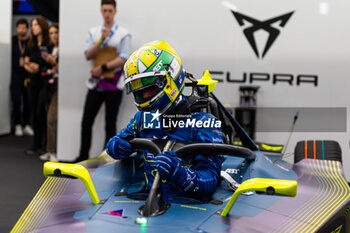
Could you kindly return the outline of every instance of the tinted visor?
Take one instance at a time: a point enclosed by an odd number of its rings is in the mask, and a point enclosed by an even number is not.
[[[160,76],[151,76],[133,80],[127,84],[128,93],[133,92],[135,99],[136,103],[140,104],[152,99],[155,95],[162,91],[167,82],[167,80],[166,75],[162,75]],[[152,95],[149,94],[152,93]]]

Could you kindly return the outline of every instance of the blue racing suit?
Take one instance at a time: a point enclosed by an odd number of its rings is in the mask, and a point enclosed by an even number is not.
[[[163,156],[163,160],[168,163],[163,170],[153,164],[157,163],[159,166],[163,161],[156,160],[158,156],[143,150],[144,169],[146,185],[146,190],[149,191],[152,186],[156,168],[160,172],[163,182],[161,186],[163,196],[165,200],[171,200],[171,197],[178,196],[183,196],[197,199],[203,201],[207,199],[209,195],[213,193],[218,183],[223,157],[219,156],[188,155],[178,158],[173,151],[166,152],[165,156]],[[217,143],[223,143],[223,136],[221,126],[219,127],[209,123],[209,127],[191,127],[193,124],[188,127],[177,127],[171,133],[161,129],[142,130],[144,112],[137,112],[125,129],[118,133],[115,137],[111,138],[107,144],[106,150],[109,155],[116,159],[120,159],[125,158],[120,155],[117,143],[120,138],[141,138],[164,139],[172,139],[182,141],[198,142]],[[201,121],[203,122],[217,120],[213,115],[203,112],[197,112],[188,115],[183,119],[186,123],[187,119],[193,122]],[[119,149],[126,150],[123,145]],[[170,166],[172,169],[168,170],[166,166]]]

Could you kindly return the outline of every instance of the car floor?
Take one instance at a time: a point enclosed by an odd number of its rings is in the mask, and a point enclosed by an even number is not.
[[[41,186],[45,179],[43,175],[43,161],[40,160],[38,156],[30,156],[25,154],[24,150],[30,147],[32,141],[32,137],[28,136],[17,137],[13,135],[6,135],[4,136],[0,136],[0,210],[0,232],[10,232],[13,227]]]

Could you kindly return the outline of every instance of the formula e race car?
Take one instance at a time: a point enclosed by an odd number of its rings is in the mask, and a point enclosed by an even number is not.
[[[12,232],[124,232],[157,232],[161,233],[196,232],[323,232],[350,232],[350,188],[343,176],[340,147],[335,141],[303,141],[298,143],[295,150],[295,164],[289,164],[284,161],[281,154],[262,152],[245,132],[212,92],[215,81],[211,80],[207,73],[202,79],[197,81],[189,76],[191,82],[187,84],[193,91],[189,98],[194,106],[201,106],[221,120],[225,140],[224,144],[180,142],[171,142],[173,150],[180,156],[184,154],[203,155],[209,154],[224,155],[219,186],[206,203],[180,196],[169,203],[164,202],[160,189],[161,179],[157,173],[151,190],[147,193],[143,192],[145,184],[141,157],[137,154],[127,159],[116,161],[104,153],[97,157],[77,164],[46,162],[44,166],[44,175],[48,177],[36,195],[13,228]],[[169,141],[142,139],[136,139],[128,141],[135,151],[146,150],[156,154],[169,148]],[[242,146],[234,145],[234,141],[238,136]]]

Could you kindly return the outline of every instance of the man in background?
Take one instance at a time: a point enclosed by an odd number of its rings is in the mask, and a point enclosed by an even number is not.
[[[28,92],[25,81],[27,73],[24,68],[24,56],[28,41],[28,23],[26,19],[19,19],[16,23],[16,29],[17,35],[12,37],[12,63],[11,78],[10,89],[12,104],[12,108],[13,122],[15,126],[15,132],[14,130],[16,136],[23,136],[23,134],[33,136],[33,131],[30,125],[30,109],[29,105]]]
[[[92,28],[88,31],[87,45],[85,49],[85,56],[87,60],[91,61],[92,68],[90,72],[91,76],[87,84],[89,90],[86,97],[81,128],[81,142],[79,156],[75,161],[76,162],[88,159],[92,136],[92,126],[102,104],[105,103],[105,126],[106,134],[105,136],[106,142],[116,134],[116,121],[119,107],[122,97],[122,90],[118,87],[118,83],[123,72],[123,66],[129,56],[130,51],[130,35],[127,30],[122,27],[115,22],[114,18],[117,12],[116,4],[116,0],[101,0],[101,13],[104,21],[103,25]]]

